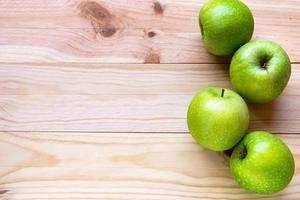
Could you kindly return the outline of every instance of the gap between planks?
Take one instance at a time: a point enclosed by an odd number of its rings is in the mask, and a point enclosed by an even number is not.
[[[0,65],[18,65],[22,66],[26,65],[31,66],[39,66],[43,65],[52,66],[81,66],[83,65],[88,66],[86,65],[93,66],[98,66],[98,67],[103,65],[108,66],[130,65],[133,66],[155,66],[174,65],[172,66],[181,65],[225,65],[229,66],[230,64],[230,59],[228,59],[228,62],[205,62],[193,63],[185,62],[187,63],[182,62],[178,63],[167,63],[169,62],[163,63],[129,63],[131,62],[125,63],[121,63],[123,62],[117,63],[107,63],[87,62],[60,62],[56,63],[50,62],[44,62],[40,63],[32,62],[21,62],[23,63],[17,62],[6,62],[0,61]],[[292,64],[290,65],[299,65],[300,63],[300,62],[295,61],[290,63]],[[222,57],[219,58],[222,59]]]
[[[4,130],[0,130],[0,137],[1,135],[1,134],[18,133],[22,133],[27,134],[27,133],[32,135],[49,134],[59,135],[59,134],[63,135],[67,135],[71,136],[74,135],[74,136],[83,134],[90,135],[113,134],[112,135],[124,134],[137,135],[143,134],[146,135],[160,134],[167,135],[188,135],[191,133],[189,132],[137,132],[139,131],[133,132],[124,132],[96,131],[18,131],[20,130],[13,131],[15,130],[8,131]],[[298,134],[300,138],[300,132],[298,133],[272,133],[272,134],[280,136],[287,136],[289,135],[294,136],[298,136]],[[247,131],[247,133],[250,133],[252,131]]]

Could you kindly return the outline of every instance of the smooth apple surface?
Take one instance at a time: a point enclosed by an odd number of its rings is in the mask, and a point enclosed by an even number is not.
[[[239,142],[246,132],[249,124],[249,115],[247,106],[244,100],[234,91],[217,87],[208,87],[197,93],[191,102],[188,110],[187,117],[188,127],[192,135],[197,142],[199,144],[205,148],[216,151],[223,151],[231,148]]]
[[[203,43],[210,53],[221,56],[231,55],[240,47],[246,43],[251,39],[253,33],[254,27],[254,21],[252,13],[249,9],[242,1],[238,0],[210,0],[201,8],[199,16],[199,23],[201,31]]]
[[[256,131],[246,135],[240,143],[235,148],[231,156],[230,164],[231,172],[237,182],[248,191],[260,194],[270,194],[278,192],[284,189],[290,182],[293,176],[295,167],[293,155],[285,143],[279,138],[267,132],[261,131]]]
[[[290,60],[286,52],[277,44],[271,41],[265,40],[256,40],[248,43],[241,47],[233,56],[230,66],[230,77],[232,85],[241,96],[247,101],[253,103],[267,103],[276,99],[284,90],[289,80],[291,73],[291,65]]]

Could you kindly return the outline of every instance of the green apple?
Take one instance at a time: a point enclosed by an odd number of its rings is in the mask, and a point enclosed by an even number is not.
[[[199,16],[199,22],[203,41],[205,46],[210,53],[221,56],[227,55],[231,55],[240,47],[246,43],[251,39],[254,29],[254,21],[252,13],[249,9],[244,3],[239,0],[210,0],[201,8]]]
[[[262,40],[256,40],[248,43],[241,47],[233,56],[230,66],[230,77],[232,85],[241,96],[247,101],[253,103],[266,103],[274,100],[282,93],[288,82],[291,74],[291,64],[287,53],[278,45],[272,41]]]
[[[197,93],[189,105],[187,116],[187,120],[189,131],[197,142],[199,144],[205,148],[216,151],[222,151],[230,149],[239,142],[246,132],[249,124],[249,115],[247,106],[244,100],[234,91],[217,87],[208,87]]]
[[[261,131],[256,131],[246,135],[242,141],[236,146],[231,156],[230,163],[231,172],[237,182],[248,191],[260,194],[270,194],[278,192],[284,189],[290,182],[293,176],[295,166],[292,153],[283,141],[277,137],[267,132]]]

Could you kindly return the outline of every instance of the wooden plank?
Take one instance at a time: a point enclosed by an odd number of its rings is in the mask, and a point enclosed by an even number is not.
[[[192,96],[188,95],[0,95],[0,130],[5,131],[71,131],[116,132],[187,132],[186,119],[187,108]],[[264,130],[271,131],[275,133],[299,133],[300,129],[299,119],[300,107],[299,96],[283,96],[275,102],[265,105],[250,105],[251,117],[250,130]]]
[[[6,94],[11,95],[72,95],[162,95],[176,94],[183,95],[193,95],[199,88],[212,85],[217,85],[229,87],[228,66],[220,64],[162,64],[158,65],[152,64],[150,65],[142,64],[55,64],[51,65],[47,64],[14,64],[0,63],[0,95]],[[294,65],[293,77],[292,79],[294,83],[289,85],[300,84],[300,65]],[[298,92],[295,87],[288,87],[288,94],[294,94]]]
[[[229,60],[225,58],[219,58],[209,55],[201,43],[197,18],[199,9],[205,0],[165,0],[161,1],[147,0],[119,0],[103,1],[47,0],[2,0],[0,11],[0,62],[32,62],[36,63],[47,62],[51,63],[64,62],[128,63],[223,63]],[[299,43],[300,19],[300,0],[289,0],[244,0],[253,11],[256,23],[254,38],[262,38],[274,40],[281,44],[288,52],[293,62],[300,62],[300,47]]]
[[[231,87],[229,77],[229,66],[225,64],[162,64],[158,65],[154,64],[72,64],[16,64],[0,63],[0,95],[75,95],[171,95],[194,95],[198,89],[209,86]],[[300,64],[293,64],[291,77],[288,86],[283,93],[286,95],[300,95],[298,88],[300,84]]]
[[[0,130],[5,131],[73,131],[120,132],[187,132],[186,121],[186,113],[189,102],[198,89],[208,86],[230,86],[227,67],[223,65],[104,65],[34,65],[0,64],[0,71],[0,122]],[[264,105],[250,105],[251,115],[251,130],[266,130],[278,133],[300,133],[299,117],[300,113],[299,88],[300,82],[299,78],[300,65],[293,65],[293,71],[291,81],[282,96],[275,102]]]
[[[209,199],[259,199],[280,200],[297,199],[299,195],[300,177],[298,166],[292,182],[284,191],[272,196],[260,196],[248,193],[239,187],[231,177],[228,164],[228,159],[224,154],[204,150],[194,142],[190,135],[184,134],[117,134],[69,133],[14,133],[2,132],[0,136],[1,149],[0,154],[0,198],[13,200],[38,199],[149,199],[180,199],[184,200]],[[300,135],[280,135],[289,146],[295,156],[296,166],[300,165]]]

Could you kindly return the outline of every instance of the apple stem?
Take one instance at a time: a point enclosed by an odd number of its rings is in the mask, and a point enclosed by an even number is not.
[[[264,65],[260,66],[265,69],[267,64],[266,62],[262,64]]]
[[[267,57],[263,59],[260,61],[260,67],[264,69],[267,69],[267,65],[269,60]]]
[[[225,89],[222,89],[221,96],[221,97],[225,97],[224,96]]]
[[[244,159],[247,155],[247,151],[245,147],[240,151],[239,156],[239,158],[240,160]]]

